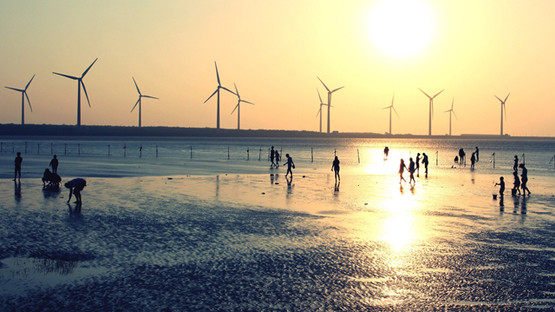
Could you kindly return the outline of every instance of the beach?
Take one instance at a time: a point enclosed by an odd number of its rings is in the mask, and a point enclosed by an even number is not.
[[[61,159],[67,178],[75,177],[84,168],[96,168],[93,174],[87,174],[81,211],[77,213],[75,203],[66,204],[68,192],[64,187],[59,193],[42,193],[40,177],[23,177],[20,186],[6,177],[0,180],[0,238],[0,310],[34,311],[41,310],[74,311],[123,310],[146,311],[432,311],[534,311],[555,309],[555,214],[555,179],[548,169],[530,178],[531,197],[511,197],[512,178],[506,165],[492,171],[484,161],[475,169],[431,166],[428,179],[421,173],[414,186],[399,183],[398,160],[394,151],[386,162],[382,159],[373,166],[346,161],[341,170],[341,183],[336,187],[330,163],[299,159],[291,183],[285,177],[285,168],[269,169],[268,161],[255,159],[243,167],[244,159],[228,163],[183,161],[180,167],[169,161],[128,160],[129,166],[113,173],[109,161],[83,158]],[[501,173],[507,178],[507,188],[502,202],[492,196],[499,189],[493,185]],[[45,160],[24,155],[24,164]],[[27,176],[39,169],[28,169]],[[1,156],[11,161],[12,154]]]

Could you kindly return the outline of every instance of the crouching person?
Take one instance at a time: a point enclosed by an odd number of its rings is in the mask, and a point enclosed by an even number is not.
[[[76,203],[81,203],[81,193],[80,193],[84,188],[86,185],[86,180],[81,178],[76,178],[64,184],[67,189],[68,187],[70,191],[68,200],[67,202],[69,203],[73,194],[74,194],[76,199]]]

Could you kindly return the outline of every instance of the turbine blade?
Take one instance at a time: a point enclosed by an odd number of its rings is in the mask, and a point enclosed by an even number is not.
[[[27,89],[31,83],[34,78],[36,74],[35,73],[27,84],[24,90],[28,90]]]
[[[434,98],[444,91],[444,89],[442,90],[433,96],[432,99]]]
[[[394,98],[395,94],[394,92],[392,99],[391,106],[393,107],[394,102]]]
[[[232,91],[222,86],[219,88],[221,88],[233,94],[238,95],[236,94]]]
[[[135,108],[139,103],[141,99],[141,97],[139,97],[139,98],[135,104],[132,108],[133,109],[129,112],[133,112],[133,111]]]
[[[231,113],[232,115],[239,106],[239,103],[241,102],[239,102],[232,111]]]
[[[88,103],[89,108],[90,107],[91,107],[88,95],[86,89],[86,88],[82,80],[80,80],[79,83],[81,83],[82,86]]]
[[[317,88],[317,92],[319,97],[320,103],[322,103],[322,99],[318,89]]]
[[[236,85],[234,82],[234,85],[236,92],[235,94],[240,98],[240,96]]]
[[[5,88],[13,90],[20,92],[24,92],[25,90],[15,88],[9,87],[6,86]]]
[[[452,112],[456,119],[458,119],[458,117],[456,115],[454,109]]]
[[[502,103],[504,103],[503,100],[502,100],[498,97],[495,95],[494,96]]]
[[[507,100],[510,94],[511,93],[509,93],[503,102],[505,103]]]
[[[319,109],[317,112],[316,117],[318,117],[318,116],[321,112],[322,108],[321,110],[321,105]]]
[[[386,107],[383,107],[382,109],[386,110],[384,109],[389,109],[392,107],[390,106]]]
[[[398,118],[399,116],[395,108],[392,106],[393,111],[394,111],[397,116]]]
[[[147,95],[141,95],[142,97],[154,99],[159,99],[159,98]]]
[[[319,77],[317,77],[324,86],[327,91],[330,92],[332,92],[330,90],[325,84]]]
[[[240,102],[243,102],[248,104],[255,105],[254,103],[244,100],[241,99]]]
[[[427,93],[422,90],[423,89],[418,88],[421,92],[429,98],[431,98]]]
[[[79,78],[77,77],[72,76],[59,73],[55,72],[52,73],[54,74],[65,77],[71,79],[75,80],[79,80]]]
[[[333,93],[345,87],[343,85],[342,87],[335,89],[332,91],[330,92]]]
[[[203,102],[205,103],[215,94],[219,91],[219,88],[218,88]]]
[[[23,92],[23,93],[25,96],[28,102],[31,112],[32,112],[32,108],[29,97],[28,96],[26,92]]]
[[[221,86],[221,84],[218,70],[216,62],[213,63],[215,63],[215,67],[217,76],[217,81],[219,86]]]
[[[132,78],[135,85],[139,95],[141,95],[141,93],[137,84],[133,76]]]
[[[83,73],[81,77],[81,79],[85,76],[90,69],[98,59],[97,57],[92,63]]]

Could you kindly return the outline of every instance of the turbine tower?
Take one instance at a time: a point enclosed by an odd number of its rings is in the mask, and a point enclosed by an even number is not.
[[[82,80],[87,73],[94,64],[98,59],[99,58],[96,58],[89,67],[85,70],[81,76],[82,77],[77,77],[54,72],[52,73],[54,74],[68,78],[73,80],[77,80],[78,84],[77,105],[77,126],[81,126],[81,86],[82,86],[89,106],[90,108],[90,103],[86,89],[84,84]]]
[[[235,93],[238,99],[237,105],[235,107],[231,113],[232,115],[234,111],[237,110],[238,114],[237,126],[237,130],[240,130],[240,106],[241,102],[253,105],[255,104],[242,99],[241,98],[235,83],[234,84],[236,92],[237,93]]]
[[[385,109],[389,109],[389,133],[391,136],[392,132],[392,109],[396,114],[398,118],[399,116],[397,112],[394,107],[394,94],[393,96],[392,101],[390,106],[382,108]]]
[[[217,79],[218,85],[216,89],[204,102],[205,103],[213,96],[217,93],[217,129],[220,129],[220,89],[223,89],[233,94],[235,94],[234,92],[222,86],[220,80],[219,74],[216,62],[214,62],[215,64]]]
[[[499,97],[495,96],[501,103],[501,116],[500,131],[500,135],[503,136],[503,112],[505,112],[505,120],[506,118],[506,102],[510,94],[510,92],[503,101]]]
[[[25,98],[27,98],[28,104],[31,111],[32,113],[32,109],[30,101],[28,96],[26,92],[35,75],[33,75],[33,76],[27,84],[24,89],[20,89],[9,87],[6,86],[5,88],[20,92],[21,92],[22,96],[21,101],[21,125],[24,125],[24,115],[25,111],[24,108]]]
[[[330,91],[330,90],[319,77],[317,77],[324,86],[328,92],[328,102],[327,106],[328,106],[327,125],[327,133],[330,133],[330,122],[331,102],[332,94],[337,91],[345,87],[343,86],[341,87]]]
[[[320,106],[318,111],[316,115],[316,116],[320,115],[319,132],[322,133],[322,106],[328,105],[324,103],[323,104],[321,96],[317,88],[317,92],[319,97],[320,102]]]
[[[452,128],[452,115],[454,115],[456,119],[457,117],[453,108],[454,106],[454,97],[452,103],[452,104],[450,109],[445,111],[445,112],[449,112],[449,136],[453,135],[452,134],[451,130]]]
[[[137,101],[133,107],[131,111],[132,113],[138,104],[139,115],[138,116],[138,125],[139,129],[142,125],[141,124],[141,110],[142,112],[141,106],[142,100],[140,100],[144,97],[145,98],[157,99],[159,98],[147,95],[143,95],[140,91],[138,86],[133,76],[132,78],[134,83],[136,87],[139,97]]]
[[[431,97],[421,89],[419,88],[420,91],[429,98],[429,134],[427,135],[431,136],[432,134],[432,125],[433,109],[433,99],[445,90],[442,90],[436,94],[432,97]]]

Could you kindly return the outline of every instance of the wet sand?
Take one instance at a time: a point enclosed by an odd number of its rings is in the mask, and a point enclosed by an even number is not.
[[[300,171],[288,185],[281,169],[265,174],[224,174],[216,176],[167,176],[112,178],[87,178],[88,185],[83,192],[83,205],[80,213],[75,211],[75,204],[66,205],[67,190],[54,194],[42,193],[40,179],[22,180],[20,196],[15,182],[0,179],[0,238],[0,310],[32,311],[37,310],[84,311],[112,310],[241,311],[389,310],[393,311],[470,310],[499,311],[555,309],[555,213],[554,181],[549,176],[530,180],[531,197],[511,198],[509,180],[503,205],[492,199],[494,177],[465,170],[445,170],[433,173],[428,179],[420,178],[413,189],[407,184],[401,188],[395,175],[369,175],[345,169],[338,191],[334,187],[333,173]]]

